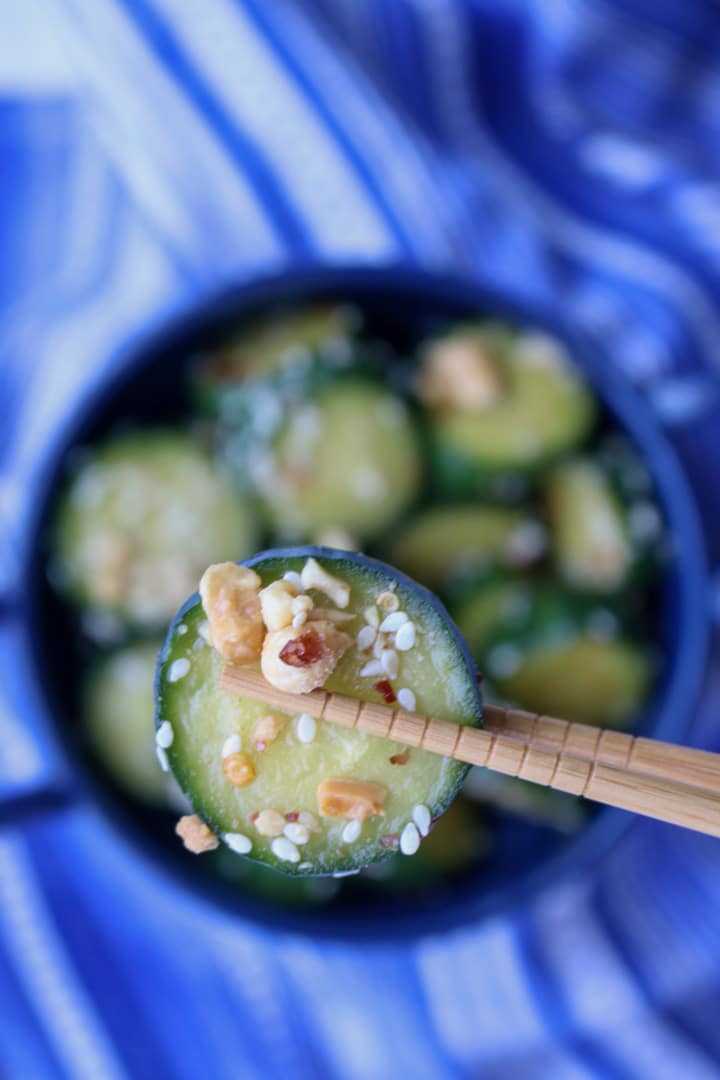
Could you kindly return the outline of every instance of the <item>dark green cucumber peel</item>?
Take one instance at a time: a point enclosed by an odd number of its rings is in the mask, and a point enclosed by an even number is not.
[[[394,854],[400,832],[417,804],[426,805],[433,820],[451,804],[469,769],[464,764],[414,749],[406,765],[391,764],[390,758],[403,752],[402,745],[320,723],[313,743],[299,744],[292,719],[283,734],[261,754],[254,751],[251,734],[268,707],[220,692],[216,684],[224,661],[199,632],[205,616],[197,594],[184,604],[169,630],[156,672],[156,728],[168,720],[173,728],[173,742],[166,752],[171,769],[200,817],[218,836],[239,831],[253,842],[248,857],[291,874],[310,875],[352,872]],[[400,677],[392,681],[395,688],[407,686],[416,693],[417,711],[474,726],[481,722],[481,699],[474,665],[465,644],[437,597],[384,563],[353,553],[310,547],[263,552],[242,564],[254,568],[266,585],[290,570],[301,571],[308,557],[314,557],[332,573],[352,584],[350,608],[360,613],[347,627],[355,635],[364,621],[362,614],[380,592],[394,587],[402,607],[418,627],[418,644],[400,657]],[[359,840],[345,843],[340,835],[348,822],[345,818],[323,818],[318,815],[315,793],[318,783],[332,775],[376,782],[388,788],[383,815],[364,820]],[[281,861],[271,850],[271,839],[257,835],[249,815],[269,807],[283,814],[307,811],[315,815],[321,828],[302,849],[299,863]],[[368,659],[351,646],[326,684],[328,689],[379,702],[383,696],[372,688],[379,676],[359,678],[358,672]],[[234,788],[222,777],[221,749],[227,736],[238,732],[257,769],[256,781],[243,788]],[[168,679],[172,663],[187,659],[191,669],[176,683]]]

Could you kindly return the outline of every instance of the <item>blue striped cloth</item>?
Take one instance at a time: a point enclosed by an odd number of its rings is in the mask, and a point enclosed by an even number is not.
[[[28,0],[5,12],[0,47],[0,597],[13,591],[21,530],[38,465],[71,402],[103,378],[123,342],[204,293],[289,263],[409,262],[462,273],[520,295],[563,305],[653,403],[682,451],[706,511],[711,556],[720,565],[717,462],[720,256],[720,10],[706,0],[271,0]],[[90,806],[19,818],[11,800],[54,784],[63,762],[49,733],[36,726],[20,626],[0,615],[0,784],[0,958],[0,1075],[9,1080],[73,1078],[429,1078],[708,1078],[720,1076],[720,858],[716,841],[646,823],[637,825],[596,876],[546,892],[516,916],[411,946],[355,949],[266,934],[192,905],[102,827]],[[718,643],[693,738],[720,747]]]

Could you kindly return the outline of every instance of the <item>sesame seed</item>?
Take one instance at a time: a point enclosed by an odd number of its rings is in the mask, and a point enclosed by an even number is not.
[[[285,837],[297,845],[301,846],[308,842],[310,834],[307,828],[299,823],[293,822],[287,824],[283,830]]]
[[[372,646],[377,635],[377,630],[373,627],[369,625],[365,625],[358,633],[357,638],[357,648],[361,651]]]
[[[170,666],[167,678],[170,683],[175,683],[185,676],[190,670],[190,661],[183,657],[175,660]]]
[[[301,714],[297,720],[297,737],[303,743],[310,743],[314,740],[316,733],[316,722],[315,718],[308,714]]]
[[[359,838],[361,831],[361,822],[356,819],[349,821],[342,831],[342,840],[347,843],[353,843]]]
[[[405,612],[398,610],[388,615],[380,625],[380,631],[385,633],[396,632],[408,621],[408,617]]]
[[[300,573],[296,571],[287,571],[283,576],[283,580],[287,581],[296,587],[300,593],[304,591]]]
[[[381,653],[380,660],[383,671],[387,674],[390,679],[396,678],[399,671],[399,662],[397,653],[391,649],[386,649]]]
[[[232,754],[240,752],[242,748],[242,742],[239,734],[231,734],[224,742],[221,751],[221,758],[224,759]]]
[[[241,833],[225,833],[222,838],[228,847],[234,852],[242,855],[247,854],[252,850],[252,842],[248,837]]]
[[[181,624],[177,627],[176,631],[178,635],[182,636],[186,634],[188,629],[186,624]]]
[[[156,733],[155,740],[157,746],[163,749],[167,749],[172,745],[174,737],[173,729],[169,721],[163,721]]]
[[[360,872],[359,869],[353,869],[351,870],[341,871],[337,871],[332,874],[333,878],[338,879],[356,875]]]
[[[280,836],[273,840],[271,846],[272,853],[280,860],[295,863],[299,862],[300,858],[299,852],[295,844],[285,836]]]
[[[411,621],[406,621],[396,633],[395,642],[395,648],[400,652],[408,651],[414,646],[416,638],[416,629],[415,624]]]
[[[400,850],[403,854],[408,856],[413,855],[418,851],[420,844],[420,834],[416,825],[412,821],[404,827],[400,837]]]
[[[388,613],[397,611],[399,607],[399,600],[394,591],[387,590],[380,593],[376,600],[376,604],[383,610]]]
[[[417,804],[413,809],[412,814],[413,820],[421,836],[424,837],[428,835],[432,819],[428,807],[423,804]]]
[[[161,768],[165,772],[169,772],[170,770],[169,762],[165,750],[157,744],[155,749],[158,762]]]
[[[379,660],[372,660],[366,663],[359,673],[360,677],[374,677],[383,674],[384,670],[382,664]]]
[[[379,616],[376,606],[365,608],[364,617],[368,625],[376,629],[379,627]]]
[[[401,688],[397,693],[397,699],[398,703],[403,710],[410,712],[414,712],[416,705],[416,698],[414,693],[408,688]]]
[[[307,811],[301,811],[298,816],[298,822],[306,827],[310,832],[318,830],[318,825],[317,820],[313,814]]]

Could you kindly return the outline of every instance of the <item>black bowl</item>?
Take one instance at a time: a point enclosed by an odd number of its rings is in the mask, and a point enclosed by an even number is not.
[[[69,454],[125,421],[155,423],[173,420],[188,407],[184,369],[195,352],[222,341],[239,323],[276,306],[314,300],[349,300],[362,308],[373,330],[403,348],[449,320],[484,314],[541,327],[564,340],[603,402],[609,421],[627,433],[649,467],[676,551],[661,585],[659,635],[665,662],[638,731],[681,743],[688,730],[703,673],[708,633],[705,556],[695,508],[677,459],[645,402],[614,373],[609,359],[553,313],[521,306],[475,285],[402,267],[304,270],[286,273],[223,293],[173,321],[117,359],[113,376],[81,402],[52,446],[27,534],[22,582],[22,616],[32,675],[40,689],[40,700],[68,757],[69,795],[101,809],[100,824],[108,839],[190,901],[202,897],[223,910],[260,923],[315,935],[345,938],[405,938],[455,927],[509,909],[563,875],[586,871],[617,843],[634,818],[619,811],[603,810],[572,840],[539,826],[505,824],[498,833],[496,853],[465,879],[446,889],[402,896],[353,888],[327,908],[294,910],[267,905],[212,877],[179,847],[169,817],[142,811],[100,777],[77,737],[78,645],[71,614],[49,586],[46,574],[49,523]]]

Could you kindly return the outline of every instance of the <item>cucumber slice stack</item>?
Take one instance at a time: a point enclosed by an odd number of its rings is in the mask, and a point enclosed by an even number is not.
[[[224,659],[207,639],[218,640],[198,595],[188,599],[173,622],[159,660],[156,687],[156,727],[168,763],[202,823],[232,850],[291,874],[346,874],[398,852],[413,854],[432,823],[449,805],[467,773],[466,765],[355,731],[315,722],[301,713],[281,713],[258,702],[227,694],[217,687]],[[312,561],[350,591],[347,606],[339,608],[316,586],[298,592],[296,610],[315,604],[303,626],[278,631],[302,642],[309,628],[326,624],[313,620],[312,612],[332,610],[347,644],[324,686],[362,700],[396,702],[404,708],[465,724],[480,723],[481,703],[474,666],[465,644],[437,598],[389,566],[363,556],[319,548],[301,548],[264,553],[244,563],[257,574],[263,588],[282,581],[297,589]],[[274,631],[266,631],[264,651]],[[291,660],[281,665],[293,675]]]

